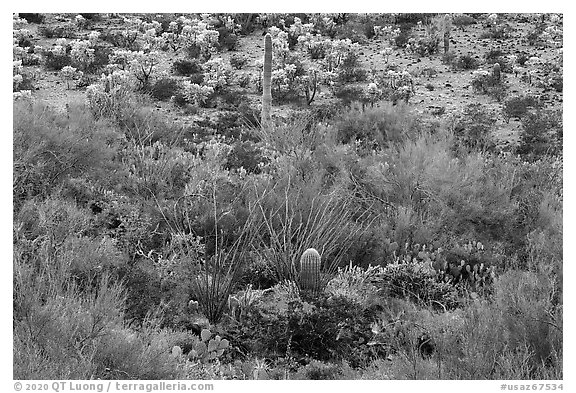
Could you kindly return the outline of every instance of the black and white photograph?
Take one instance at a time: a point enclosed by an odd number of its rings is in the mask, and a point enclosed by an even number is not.
[[[289,389],[294,380],[492,381],[491,390],[571,390],[563,384],[563,13],[456,12],[194,13],[195,4],[182,4],[181,12],[76,13],[83,5],[61,12],[13,13],[12,176],[12,322],[13,386],[30,391],[29,380],[69,381],[59,391],[102,391],[110,381],[156,381],[158,392],[194,381],[199,390],[218,390],[218,381],[284,381]]]

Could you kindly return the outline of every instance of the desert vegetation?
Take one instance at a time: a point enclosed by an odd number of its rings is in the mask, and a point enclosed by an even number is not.
[[[563,379],[563,235],[562,14],[302,14],[15,14],[13,18],[13,332],[14,379]]]

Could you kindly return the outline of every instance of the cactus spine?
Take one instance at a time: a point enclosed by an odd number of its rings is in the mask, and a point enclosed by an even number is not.
[[[316,293],[320,287],[320,274],[321,258],[318,252],[314,248],[310,248],[303,253],[300,260],[300,285],[302,290],[309,290]]]
[[[500,81],[501,77],[501,68],[499,63],[495,63],[493,67],[493,77],[498,81]]]
[[[265,37],[265,51],[264,58],[263,81],[262,86],[263,88],[262,105],[261,122],[263,127],[264,126],[271,121],[271,103],[272,99],[271,92],[271,85],[272,63],[272,39],[269,33]]]
[[[444,43],[444,53],[447,53],[449,50],[450,41],[451,23],[451,19],[450,14],[446,14],[444,17],[444,37],[443,35]]]

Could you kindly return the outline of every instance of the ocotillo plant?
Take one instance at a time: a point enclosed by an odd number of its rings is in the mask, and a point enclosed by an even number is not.
[[[271,85],[272,63],[272,39],[269,33],[265,37],[264,69],[263,72],[263,82],[262,84],[263,88],[262,105],[261,122],[263,127],[264,126],[271,121],[271,103],[272,99],[271,92]]]
[[[444,43],[444,53],[446,53],[449,51],[450,39],[451,23],[451,19],[450,14],[446,14],[444,17],[444,37],[443,35]]]
[[[501,75],[501,67],[499,63],[495,63],[493,67],[493,77],[498,81],[500,81]]]
[[[313,248],[308,248],[302,255],[300,261],[300,286],[302,290],[317,292],[320,287],[320,274],[321,258],[318,252]]]

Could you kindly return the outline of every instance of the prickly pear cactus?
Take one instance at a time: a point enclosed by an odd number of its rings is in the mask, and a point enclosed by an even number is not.
[[[320,287],[320,277],[321,257],[317,250],[310,248],[305,251],[301,257],[300,262],[300,285],[301,289],[314,292],[318,291]]]
[[[196,360],[205,363],[216,359],[223,355],[225,349],[229,348],[229,344],[228,340],[224,339],[217,335],[212,339],[212,333],[207,329],[202,329],[200,336],[200,340],[192,350],[190,351],[189,356],[191,360]]]
[[[263,127],[271,120],[271,103],[272,99],[271,94],[271,85],[272,63],[272,39],[269,33],[265,37],[265,49],[264,60],[263,81],[262,85],[263,87],[262,106],[261,121]]]

